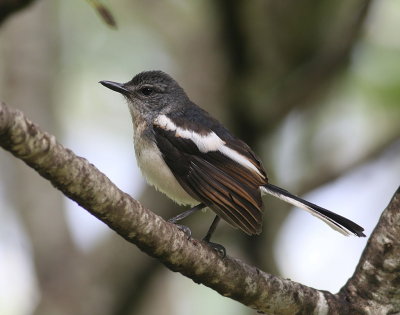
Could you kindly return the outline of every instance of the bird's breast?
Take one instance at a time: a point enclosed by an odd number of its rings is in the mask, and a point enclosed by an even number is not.
[[[169,168],[164,161],[161,153],[157,147],[155,142],[144,135],[145,130],[138,125],[135,129],[134,143],[135,147],[135,152],[138,165],[143,175],[149,184],[153,186],[160,191],[179,204],[197,205],[199,202],[193,198],[182,188]]]

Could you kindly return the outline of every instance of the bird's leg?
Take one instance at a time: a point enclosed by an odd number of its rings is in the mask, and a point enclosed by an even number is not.
[[[210,245],[213,249],[217,251],[221,256],[223,259],[226,255],[226,251],[225,248],[221,245],[210,241],[211,237],[215,230],[220,220],[220,216],[216,215],[206,235],[203,239],[203,241]]]
[[[211,237],[215,230],[220,220],[220,217],[217,215],[216,215],[206,235],[203,239],[204,242],[210,243],[210,241]]]
[[[204,208],[206,206],[202,203],[200,203],[200,204],[181,213],[176,216],[169,219],[167,221],[174,224],[188,236],[188,239],[192,238],[191,237],[191,230],[186,226],[175,223],[198,211]]]

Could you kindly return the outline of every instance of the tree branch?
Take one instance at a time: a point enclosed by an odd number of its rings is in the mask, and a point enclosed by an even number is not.
[[[7,150],[33,168],[71,199],[75,201],[106,224],[124,238],[137,246],[149,255],[156,258],[170,269],[191,278],[194,282],[203,284],[226,296],[238,301],[261,312],[272,314],[346,314],[350,306],[343,299],[343,290],[339,296],[314,289],[295,282],[267,274],[232,257],[221,258],[217,253],[205,244],[194,239],[188,240],[185,234],[180,231],[172,224],[168,223],[115,186],[106,176],[84,158],[75,156],[73,152],[65,148],[56,141],[55,137],[42,131],[19,111],[0,103],[0,146]],[[387,237],[391,245],[384,245],[386,256],[391,257],[399,253],[398,248],[400,240],[397,229],[399,221],[399,210],[391,229],[386,229],[387,220],[394,220],[392,216],[387,217],[386,213],[394,211],[388,208],[381,219],[381,224],[373,234],[379,236],[382,232],[395,234]],[[356,290],[366,284],[357,279],[357,273],[364,274],[366,268],[358,267],[356,274],[347,285],[346,297],[354,297],[363,296]],[[369,259],[376,249],[373,239],[363,255],[363,260]],[[390,269],[394,266],[398,266],[400,259],[395,262],[389,261],[385,266]],[[397,201],[393,207],[399,206]]]
[[[400,186],[388,206],[382,214],[377,226],[374,230],[363,253],[353,276],[341,290],[338,294],[351,304],[354,309],[363,310],[368,314],[398,314],[400,311],[400,208]]]

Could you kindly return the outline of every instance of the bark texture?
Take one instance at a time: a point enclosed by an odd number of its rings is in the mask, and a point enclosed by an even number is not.
[[[359,263],[353,276],[341,290],[339,295],[349,302],[354,312],[361,309],[367,314],[397,314],[400,310],[400,187],[399,187],[387,208],[382,214],[378,224],[373,232],[363,253]]]
[[[0,146],[33,168],[67,196],[78,203],[92,214],[101,220],[125,239],[134,244],[149,255],[156,258],[173,271],[177,271],[190,278],[195,282],[203,284],[217,291],[222,295],[238,301],[261,312],[273,314],[393,314],[400,311],[399,295],[400,255],[400,190],[398,190],[382,216],[369,241],[354,275],[338,294],[317,290],[298,283],[271,275],[232,257],[221,258],[217,253],[201,242],[194,239],[187,240],[186,235],[119,189],[102,173],[85,159],[77,156],[57,142],[54,136],[42,131],[19,111],[0,103]]]

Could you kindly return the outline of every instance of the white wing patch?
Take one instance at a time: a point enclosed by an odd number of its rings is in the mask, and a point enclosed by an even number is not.
[[[164,129],[170,131],[175,132],[175,136],[190,140],[196,145],[200,152],[205,153],[214,151],[218,151],[229,158],[241,165],[256,172],[261,176],[264,177],[260,172],[256,166],[249,161],[246,157],[234,150],[228,147],[225,142],[218,135],[211,131],[206,135],[202,135],[191,130],[185,129],[179,127],[169,118],[165,115],[159,115],[155,120],[155,124]]]
[[[195,143],[195,144],[202,153],[206,153],[212,151],[217,151],[220,147],[225,145],[225,142],[221,139],[212,131],[208,134],[204,136],[197,133],[193,131],[176,126],[166,115],[161,115],[156,118],[155,123],[162,128],[166,130],[175,132],[175,136],[181,138],[188,139]]]
[[[224,145],[217,149],[220,152],[231,159],[245,167],[254,171],[264,178],[264,175],[262,175],[256,166],[252,163],[245,157],[236,151]]]
[[[203,136],[193,131],[186,130],[179,127],[177,127],[176,134],[177,137],[181,137],[187,139],[189,139],[194,142],[200,151],[200,152],[205,153],[218,150],[220,147],[224,146],[225,142],[221,139],[213,132],[211,132],[205,136]]]

